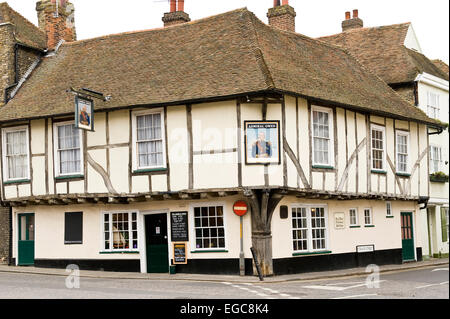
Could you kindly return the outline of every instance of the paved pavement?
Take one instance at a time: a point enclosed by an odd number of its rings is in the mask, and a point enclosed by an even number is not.
[[[116,272],[94,271],[81,270],[78,276],[88,278],[104,278],[127,279],[167,280],[201,281],[220,282],[243,283],[251,283],[260,282],[259,278],[255,276],[219,275],[187,274],[147,274],[127,272]],[[270,283],[293,281],[318,280],[330,278],[367,275],[369,271],[364,267],[360,268],[355,268],[340,270],[320,272],[316,272],[288,275],[273,276],[264,278],[264,282],[272,282]],[[417,269],[430,266],[449,265],[449,258],[436,259],[438,258],[425,261],[400,264],[398,265],[387,265],[379,266],[380,273],[383,273],[402,270]],[[29,274],[50,275],[67,276],[71,272],[61,269],[27,267],[0,265],[0,273],[5,272],[25,273]]]

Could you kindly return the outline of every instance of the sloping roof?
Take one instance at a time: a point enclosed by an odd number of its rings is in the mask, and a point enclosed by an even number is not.
[[[0,121],[10,121],[14,119],[36,118],[58,114],[69,114],[73,112],[73,97],[65,91],[70,87],[84,87],[113,96],[112,101],[95,103],[97,110],[134,106],[182,103],[192,100],[225,97],[241,94],[272,90],[300,95],[377,113],[383,113],[434,124],[434,120],[430,119],[421,111],[402,99],[380,79],[362,66],[343,49],[297,34],[283,31],[267,26],[245,8],[176,26],[145,31],[106,36],[93,39],[63,44],[55,56],[46,57],[14,98],[0,111]]]
[[[447,74],[447,77],[449,74],[449,65],[447,64],[443,61],[439,59],[432,60],[432,62],[442,71]]]
[[[448,80],[448,75],[443,72],[427,58],[422,54],[407,48],[404,45],[406,36],[411,24],[409,23],[399,24],[377,27],[352,29],[338,34],[319,38],[320,40],[325,41],[331,44],[342,46],[348,50],[364,65],[370,69],[387,83],[392,84],[411,82],[415,80],[418,74],[425,72],[444,79]]]
[[[45,33],[36,26],[10,7],[6,2],[2,2],[4,3],[0,3],[0,23],[4,23],[8,22],[12,23],[15,27],[15,36],[17,41],[23,44],[42,50],[46,48],[46,38]]]

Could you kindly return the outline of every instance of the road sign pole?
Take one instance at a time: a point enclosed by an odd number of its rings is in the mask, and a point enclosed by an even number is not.
[[[240,276],[245,276],[245,264],[243,246],[243,216],[240,216],[240,253],[239,258],[240,258],[239,262],[240,270]]]

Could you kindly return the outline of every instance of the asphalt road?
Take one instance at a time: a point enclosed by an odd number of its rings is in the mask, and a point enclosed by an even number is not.
[[[62,276],[0,272],[0,299],[152,299],[290,299],[437,299],[449,299],[449,267],[441,266],[382,274],[378,277],[374,274],[370,277],[354,277],[309,281],[294,281],[278,283],[263,282],[259,283],[203,282],[198,281],[115,279],[79,278],[79,288],[77,288],[78,281]]]

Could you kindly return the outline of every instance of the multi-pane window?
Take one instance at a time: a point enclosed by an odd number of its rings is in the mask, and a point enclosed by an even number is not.
[[[297,252],[306,252],[323,251],[327,249],[327,234],[326,211],[325,207],[305,206],[300,207],[292,207],[292,228],[293,250]]]
[[[29,160],[28,141],[28,131],[26,127],[20,127],[22,128],[4,129],[3,133],[4,175],[5,180],[12,180],[29,179]]]
[[[372,167],[373,170],[381,170],[381,171],[385,169],[384,158],[385,160],[385,134],[384,127],[377,126],[373,125],[371,128],[371,135]]]
[[[148,114],[136,115],[135,120],[136,130],[135,134],[136,152],[136,169],[162,167],[165,165],[164,156],[163,126],[162,119],[162,112],[152,113]]]
[[[441,147],[435,146],[430,146],[430,172],[433,173],[439,172],[441,169],[442,155],[442,151]]]
[[[103,214],[104,236],[104,250],[134,250],[138,249],[137,212],[109,212]]]
[[[74,124],[63,124],[61,125],[56,125],[56,141],[57,171],[57,175],[61,175],[78,174],[82,173],[82,156],[80,138],[80,130],[76,128]]]
[[[223,206],[199,206],[194,208],[194,220],[195,242],[195,249],[214,249],[225,248],[225,238],[224,215]]]
[[[372,216],[372,210],[368,208],[366,209],[364,209],[364,221],[365,225],[373,225]]]
[[[408,144],[409,136],[407,132],[402,132],[398,131],[396,136],[397,146],[397,172],[403,173],[407,173],[408,171],[408,155],[409,149]]]
[[[437,119],[439,118],[440,111],[439,102],[439,96],[440,95],[429,92],[427,94],[427,104],[428,116],[432,118]]]
[[[350,226],[357,226],[359,224],[358,219],[358,213],[357,209],[351,209],[349,210],[350,220]]]
[[[312,133],[313,155],[313,164],[318,165],[324,165],[331,166],[333,165],[332,158],[332,142],[333,138],[332,127],[332,114],[330,111],[326,111],[322,109],[312,109]]]
[[[297,208],[292,208],[292,217],[293,239],[293,247],[294,251],[308,251],[308,225],[307,208],[303,207]]]
[[[392,216],[392,207],[391,202],[386,202],[386,216]]]

